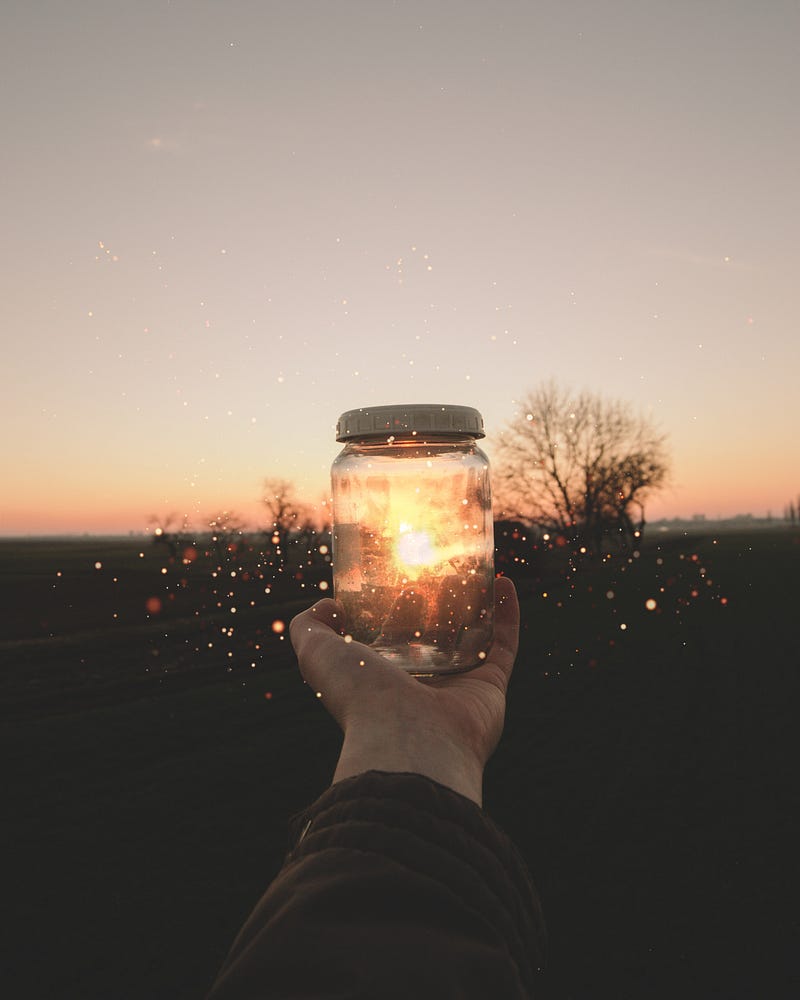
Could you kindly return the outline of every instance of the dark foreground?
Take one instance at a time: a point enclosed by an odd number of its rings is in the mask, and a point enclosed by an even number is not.
[[[567,580],[556,560],[545,560],[519,582],[523,614],[522,644],[511,688],[506,734],[486,776],[486,808],[520,846],[540,890],[551,936],[551,963],[542,994],[556,998],[793,997],[798,995],[797,773],[800,648],[796,624],[800,546],[797,535],[778,531],[736,536],[652,539],[636,562],[587,568]],[[83,572],[81,587],[54,589],[54,552],[0,544],[0,594],[7,609],[0,649],[3,720],[2,750],[8,788],[3,819],[5,995],[15,997],[177,998],[201,996],[240,924],[282,862],[287,818],[326,788],[339,746],[338,732],[298,677],[288,642],[270,627],[313,599],[299,596],[293,605],[242,602],[234,618],[217,593],[193,607],[187,587],[157,615],[142,612],[157,567],[127,546],[90,544],[57,553],[64,568]]]

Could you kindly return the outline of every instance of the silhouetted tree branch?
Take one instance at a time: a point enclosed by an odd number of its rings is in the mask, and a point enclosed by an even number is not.
[[[629,404],[587,392],[574,394],[550,381],[529,393],[521,402],[519,412],[501,434],[495,452],[494,473],[495,491],[506,512],[561,534],[570,542],[599,552],[610,536],[625,548],[632,545],[645,529],[645,501],[666,484],[669,466],[666,439],[645,416],[637,415]]]

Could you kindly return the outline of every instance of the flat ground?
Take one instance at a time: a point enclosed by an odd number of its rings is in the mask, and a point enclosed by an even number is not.
[[[517,574],[523,613],[522,643],[511,687],[506,733],[486,776],[486,809],[516,841],[540,889],[551,938],[551,963],[542,994],[559,998],[636,997],[796,997],[800,988],[797,972],[797,707],[800,690],[800,642],[796,625],[800,536],[778,529],[744,535],[652,536],[637,559],[589,564],[570,574],[559,551],[539,554]],[[340,741],[335,727],[299,679],[288,640],[273,629],[320,593],[316,586],[268,594],[255,568],[229,559],[215,577],[208,561],[158,546],[87,539],[77,542],[0,542],[0,690],[3,716],[2,747],[7,783],[3,852],[9,997],[186,998],[202,995],[244,918],[282,862],[287,818],[327,787]]]

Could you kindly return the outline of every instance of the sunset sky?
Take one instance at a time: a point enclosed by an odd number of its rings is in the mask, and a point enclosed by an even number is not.
[[[463,403],[482,410],[489,433],[486,450],[525,392],[547,379],[629,400],[670,436],[674,465],[672,486],[649,506],[648,517],[776,513],[800,491],[800,338],[797,331],[800,5],[793,2],[500,2],[381,0],[10,2],[0,12],[3,88],[2,280],[3,412],[0,535],[145,530],[149,515],[186,514],[198,528],[223,507],[257,523],[263,477],[287,477],[312,502],[327,493],[336,417],[348,407],[397,402]]]

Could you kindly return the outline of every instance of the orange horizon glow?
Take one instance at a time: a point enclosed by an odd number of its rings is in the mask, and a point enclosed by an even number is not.
[[[86,504],[60,504],[56,511],[40,501],[31,506],[0,507],[0,537],[76,535],[108,535],[151,534],[174,514],[169,524],[176,528],[186,523],[190,531],[201,532],[209,530],[209,521],[223,510],[233,513],[242,520],[247,530],[264,530],[268,527],[266,513],[258,500],[231,499],[229,504],[215,503],[213,497],[206,503],[191,495],[184,504],[128,503],[94,505]],[[697,489],[669,489],[645,504],[647,522],[678,518],[686,520],[702,515],[711,520],[732,518],[741,515],[751,515],[756,518],[772,517],[780,521],[789,502],[800,503],[797,492],[793,493],[788,476],[783,489],[755,488],[736,494],[723,490],[703,492]]]

